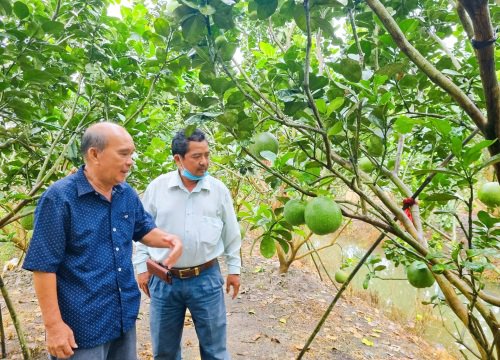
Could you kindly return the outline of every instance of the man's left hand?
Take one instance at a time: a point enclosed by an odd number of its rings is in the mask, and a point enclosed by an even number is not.
[[[233,289],[232,299],[235,299],[238,294],[240,286],[240,275],[238,274],[230,274],[227,276],[226,287],[226,293],[227,293],[231,292],[230,291],[231,286]]]

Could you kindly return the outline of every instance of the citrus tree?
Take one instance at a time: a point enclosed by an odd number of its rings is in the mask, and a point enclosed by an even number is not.
[[[248,1],[214,0],[210,1],[180,1],[174,11],[164,15],[182,31],[183,37],[193,49],[193,66],[199,69],[200,97],[216,95],[221,101],[207,107],[191,95],[187,98],[196,113],[188,119],[201,122],[215,120],[219,125],[218,139],[227,143],[229,138],[241,148],[240,155],[266,172],[265,182],[291,199],[331,198],[341,205],[342,216],[371,224],[383,233],[369,252],[387,235],[390,239],[385,246],[388,258],[409,266],[409,279],[419,287],[437,281],[448,305],[472,335],[477,348],[468,350],[483,359],[500,356],[498,320],[489,306],[500,306],[500,299],[484,291],[482,274],[498,254],[498,219],[494,212],[485,208],[477,211],[476,192],[483,176],[499,178],[499,104],[492,19],[498,17],[498,10],[485,1],[432,2],[420,1],[377,1],[355,2],[338,0],[296,1]],[[265,227],[260,247],[264,256],[272,256],[278,248],[288,251],[293,224],[281,217],[282,207],[260,213],[255,225]],[[464,241],[455,241],[440,224],[442,218],[454,218],[459,225]],[[479,320],[488,324],[486,336]],[[358,197],[345,197],[347,189]]]
[[[459,339],[478,359],[500,358],[499,321],[489,306],[500,306],[500,299],[484,291],[483,274],[498,253],[498,213],[474,201],[483,176],[491,182],[499,179],[499,94],[492,23],[498,22],[498,8],[483,0],[436,1],[414,0],[361,1],[337,0],[197,0],[137,2],[121,7],[121,18],[108,16],[109,1],[0,1],[1,70],[0,87],[1,208],[0,223],[3,238],[11,240],[15,221],[32,213],[32,206],[45,187],[80,163],[77,140],[86,126],[100,120],[118,121],[132,133],[140,154],[131,181],[139,189],[170,166],[165,148],[169,141],[169,132],[180,123],[208,128],[222,156],[216,157],[248,221],[263,230],[259,246],[265,257],[299,251],[293,244],[294,234],[309,236],[308,229],[324,234],[323,223],[313,224],[315,216],[304,226],[282,214],[288,200],[300,199],[308,204],[316,197],[329,202],[312,213],[334,206],[324,221],[336,223],[328,231],[337,229],[341,218],[369,223],[382,233],[360,264],[386,236],[386,256],[395,262],[409,266],[409,277],[419,287],[437,281],[446,301],[474,339],[475,349]],[[452,218],[459,226],[463,240],[455,241],[446,225]],[[495,193],[487,190],[486,206],[497,206]],[[355,274],[354,270],[345,280],[336,300]]]

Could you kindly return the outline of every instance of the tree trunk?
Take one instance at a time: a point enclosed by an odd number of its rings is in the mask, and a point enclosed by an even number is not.
[[[11,301],[7,290],[4,283],[2,276],[0,274],[0,290],[5,301],[6,305],[8,309],[18,336],[19,341],[23,355],[23,360],[30,360],[32,359],[30,351],[28,346],[18,317],[13,305],[12,301]]]
[[[500,90],[496,74],[495,63],[495,40],[496,36],[490,17],[488,1],[482,0],[460,0],[461,5],[464,7],[472,22],[474,33],[473,46],[475,43],[475,51],[478,62],[487,109],[487,123],[483,131],[486,138],[490,140],[498,140],[489,149],[492,156],[500,153]],[[494,165],[498,182],[500,180],[500,162]]]

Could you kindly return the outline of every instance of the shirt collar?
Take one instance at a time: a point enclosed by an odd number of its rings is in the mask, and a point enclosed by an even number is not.
[[[209,175],[200,180],[199,180],[192,192],[198,192],[202,190],[205,190],[210,191],[210,184],[209,179],[210,175]],[[175,170],[175,174],[171,179],[168,186],[170,188],[174,187],[178,187],[182,189],[186,189],[184,184],[183,183],[180,175],[178,170]]]
[[[76,178],[76,182],[78,195],[79,197],[92,192],[95,192],[95,190],[90,183],[86,177],[84,173],[84,171],[85,165],[82,165],[78,170],[76,174],[75,173]],[[124,185],[125,184],[121,183],[116,185],[113,188],[113,193],[119,192],[119,193],[123,191]]]

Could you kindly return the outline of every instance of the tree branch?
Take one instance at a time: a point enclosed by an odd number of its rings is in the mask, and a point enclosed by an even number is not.
[[[379,18],[398,46],[416,66],[428,76],[430,80],[446,91],[471,118],[482,132],[486,131],[487,120],[483,113],[479,110],[473,101],[456,85],[447,77],[438,70],[413,46],[408,41],[395,21],[384,6],[379,0],[366,0],[367,3]]]

